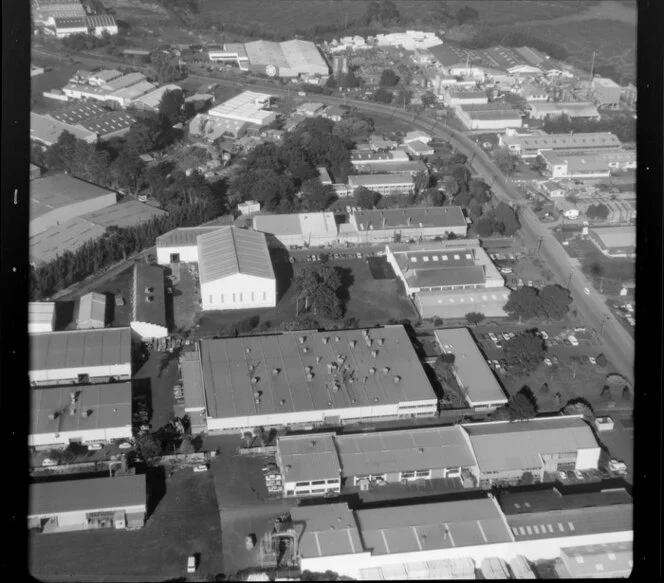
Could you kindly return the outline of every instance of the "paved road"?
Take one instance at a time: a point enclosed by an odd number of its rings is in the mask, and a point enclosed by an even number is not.
[[[598,329],[614,365],[625,376],[633,382],[634,340],[614,316],[578,267],[573,265],[563,247],[547,227],[543,225],[526,205],[521,195],[514,185],[505,177],[481,148],[464,134],[445,125],[440,121],[381,104],[337,97],[315,94],[315,100],[323,103],[339,105],[346,104],[365,112],[383,114],[410,123],[414,127],[427,131],[437,138],[447,141],[459,151],[467,155],[474,170],[485,178],[498,198],[519,208],[522,229],[525,235],[535,242],[541,241],[540,255],[561,281],[569,282],[568,286],[581,314],[587,322]],[[78,55],[74,58],[84,64],[115,66],[124,60]],[[194,74],[188,77],[205,82],[215,82],[221,85],[241,87],[241,82],[224,79],[218,75],[211,76]],[[278,95],[290,94],[291,90],[270,85],[257,83],[249,85],[251,89]],[[58,54],[33,48],[33,53],[58,58]],[[144,70],[148,68],[135,67]]]

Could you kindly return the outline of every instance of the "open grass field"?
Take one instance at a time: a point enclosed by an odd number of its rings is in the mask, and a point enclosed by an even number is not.
[[[194,474],[191,469],[185,469],[155,487],[157,497],[163,495],[144,528],[134,531],[101,530],[30,536],[30,573],[40,580],[69,580],[76,581],[163,580],[185,575],[187,556],[200,552],[200,574],[203,578],[224,572],[221,549],[221,534],[218,508],[211,474]]]

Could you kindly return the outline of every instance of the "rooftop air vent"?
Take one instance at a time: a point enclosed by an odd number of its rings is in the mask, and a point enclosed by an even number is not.
[[[384,344],[384,338],[380,338],[379,340],[378,338],[378,342],[379,346],[383,346]]]
[[[316,446],[316,442],[317,441],[313,440],[311,441],[310,442],[310,447],[313,448]]]
[[[329,341],[329,337],[326,337],[326,336],[322,338],[322,340],[323,344],[327,344]]]
[[[257,384],[259,380],[259,377],[255,376],[251,379],[252,384]]]
[[[378,397],[374,397],[373,401],[376,403],[379,402],[379,398]]]
[[[327,405],[329,406],[327,407],[332,407],[332,402],[330,401],[328,401]]]
[[[335,336],[335,342],[339,342],[340,341],[340,337],[339,336]]]
[[[154,292],[154,287],[149,286],[145,288],[145,292],[146,294],[150,294]]]
[[[279,374],[280,370],[279,368],[276,368],[272,369],[272,374],[273,376],[277,376]]]
[[[48,419],[51,421],[53,421],[57,418],[58,414],[57,412],[53,412],[48,415]]]
[[[312,371],[312,367],[308,365],[306,366],[305,367],[305,371],[306,373],[310,373]]]
[[[376,369],[372,367],[372,368],[369,369],[369,373],[372,375],[375,374],[376,370]]]
[[[154,300],[154,296],[146,296],[145,300],[147,301],[145,302],[152,303]]]
[[[248,354],[251,352],[251,348],[247,347],[245,350],[245,353]]]
[[[424,452],[424,448],[420,447],[418,450],[418,453],[423,454]]]
[[[285,399],[281,399],[280,401],[280,405],[283,406],[286,404],[286,400]]]
[[[302,344],[305,342],[305,338],[304,336],[300,336],[298,339],[299,343]]]
[[[401,379],[401,376],[397,375],[395,375],[393,379],[394,383],[395,384],[396,384],[400,383]]]
[[[306,377],[308,381],[312,381],[314,377],[315,376],[311,373],[308,373],[306,376]]]
[[[378,351],[374,349],[374,350],[371,351],[371,356],[374,358],[376,358],[378,354]]]
[[[356,345],[358,343],[354,340],[351,340],[349,344],[353,349]]]
[[[303,346],[303,351],[304,353],[308,353],[309,349],[309,348],[305,346],[304,348]]]
[[[384,367],[382,370],[383,374],[385,374],[385,375],[389,373],[390,369],[389,367]]]
[[[316,358],[316,363],[319,364],[321,362],[322,358],[323,357],[319,356],[317,357]]]

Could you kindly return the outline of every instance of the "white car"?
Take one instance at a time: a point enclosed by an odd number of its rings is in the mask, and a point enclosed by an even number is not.
[[[594,365],[598,364],[597,363],[596,358],[594,357],[589,357],[589,362]]]
[[[571,334],[568,338],[569,341],[571,345],[576,347],[579,346],[579,343],[577,339],[572,335]]]
[[[126,442],[124,442],[118,445],[119,449],[129,449],[132,447],[130,443]]]
[[[557,475],[560,480],[563,481],[567,480],[567,476],[564,471],[559,471]]]
[[[512,274],[513,272],[514,271],[510,268],[506,267],[503,267],[498,270],[503,274]]]
[[[102,445],[98,443],[92,443],[87,445],[88,450],[97,451],[102,449]]]
[[[196,572],[196,557],[193,555],[188,557],[187,568],[187,573],[192,574]]]
[[[588,287],[584,288],[584,292],[586,295],[590,295],[590,291]]]
[[[207,466],[205,465],[198,465],[193,468],[193,471],[196,473],[203,472],[207,472],[208,470]]]
[[[552,367],[552,362],[549,358],[545,358],[544,361],[545,365],[550,367],[551,365]]]
[[[57,466],[58,464],[58,462],[49,458],[47,458],[43,460],[42,465],[44,467],[48,467]]]
[[[539,332],[541,336],[544,340],[548,340],[549,337],[546,331],[543,330]]]
[[[574,473],[577,479],[580,480],[584,480],[584,476],[581,471],[577,470]]]

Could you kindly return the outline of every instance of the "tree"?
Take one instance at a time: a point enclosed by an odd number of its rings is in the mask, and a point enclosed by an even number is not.
[[[477,10],[468,6],[464,6],[457,11],[456,16],[456,20],[459,25],[469,24],[473,24],[479,21],[479,14]]]
[[[525,385],[522,389],[509,399],[508,406],[511,420],[525,420],[534,418],[537,413],[537,404],[536,399],[530,388]]]
[[[419,206],[429,207],[436,206],[442,206],[445,198],[438,188],[434,187],[426,188],[418,197],[417,202]]]
[[[495,209],[495,216],[494,227],[499,223],[503,223],[505,230],[504,235],[509,237],[515,234],[521,227],[515,211],[510,206],[503,202],[500,202]]]
[[[458,181],[452,176],[446,176],[444,182],[444,188],[447,196],[452,197],[456,196],[459,192],[460,189]]]
[[[136,438],[135,448],[146,462],[154,458],[160,456],[162,451],[161,445],[158,443],[153,434],[145,434]]]
[[[628,383],[626,379],[621,375],[617,373],[613,373],[606,376],[606,383],[612,393],[619,393],[624,390],[625,387],[628,387]]]
[[[383,87],[379,87],[373,94],[373,100],[379,103],[390,104],[392,103],[394,94]]]
[[[478,235],[483,238],[490,237],[493,233],[493,227],[491,219],[486,217],[482,217],[477,221],[477,225],[476,227]]]
[[[302,204],[303,210],[314,212],[315,211],[321,211],[327,208],[337,197],[332,185],[323,185],[319,178],[312,178],[302,183]]]
[[[455,354],[451,353],[445,353],[439,356],[440,361],[446,364],[452,365],[454,364],[456,359]]]
[[[603,368],[607,366],[608,365],[608,361],[606,357],[603,353],[600,353],[596,358],[597,365]]]
[[[181,454],[187,455],[195,452],[195,448],[192,442],[190,435],[186,435],[182,441],[177,451]]]
[[[530,485],[534,484],[536,480],[534,476],[531,472],[527,471],[522,474],[522,475],[519,481],[521,486],[522,485]]]
[[[433,319],[433,323],[434,327],[438,328],[442,327],[444,323],[442,319],[440,317],[436,317]]]
[[[396,74],[392,69],[384,69],[381,74],[379,85],[382,87],[395,87],[399,82],[399,78]]]
[[[538,297],[541,304],[541,309],[546,318],[550,320],[558,320],[563,318],[569,311],[572,302],[572,298],[568,290],[557,284],[545,286],[539,293]]]
[[[512,338],[503,343],[503,349],[508,366],[516,375],[527,374],[534,371],[540,364],[543,360],[546,347],[543,340],[536,329],[530,329],[517,334]]]
[[[482,321],[485,319],[485,315],[481,313],[477,312],[470,312],[465,315],[465,317],[469,324],[472,324],[476,326]]]
[[[583,415],[585,419],[592,422],[595,418],[594,412],[592,406],[587,401],[582,398],[571,399],[560,411],[560,415]]]
[[[365,209],[374,209],[381,198],[380,193],[368,189],[364,187],[359,187],[354,191],[354,196],[356,203],[360,208]]]
[[[502,173],[508,175],[506,176],[511,176],[512,171],[515,169],[516,165],[515,158],[508,150],[501,148],[494,151],[494,159],[497,166]]]
[[[303,312],[310,312],[315,316],[331,319],[339,319],[343,314],[343,307],[340,294],[343,287],[340,269],[327,264],[309,266],[296,277],[295,285],[298,295],[298,301],[302,300],[304,304]]]
[[[179,66],[178,59],[159,51],[151,53],[150,60],[152,73],[157,81],[161,84],[171,83],[182,78],[183,74]]]
[[[630,390],[628,386],[626,384],[623,388],[622,395],[623,400],[628,402],[632,401],[632,395]]]
[[[428,172],[425,170],[418,171],[413,180],[414,184],[415,192],[418,193],[429,187],[430,178]]]
[[[171,90],[165,92],[162,96],[158,109],[159,114],[164,116],[168,119],[171,126],[181,120],[182,114],[182,108],[184,104],[184,98],[182,90]]]
[[[591,219],[598,219],[603,220],[607,219],[610,213],[610,209],[603,203],[593,204],[588,207],[586,211],[587,217]]]
[[[421,97],[421,99],[423,106],[428,107],[435,104],[436,102],[436,97],[434,93],[430,91],[426,91]]]

